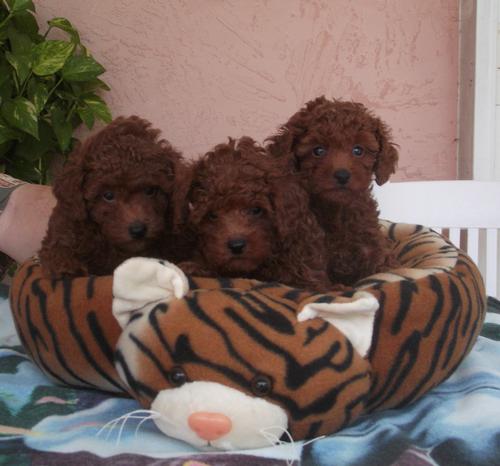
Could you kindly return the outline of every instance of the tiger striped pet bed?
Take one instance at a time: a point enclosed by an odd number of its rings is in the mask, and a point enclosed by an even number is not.
[[[112,276],[53,280],[42,278],[39,265],[32,260],[23,265],[13,279],[10,301],[20,340],[37,365],[58,384],[120,392],[136,398],[146,408],[154,410],[153,419],[162,432],[197,446],[230,449],[267,446],[270,438],[278,439],[287,431],[297,440],[338,431],[364,413],[403,406],[414,401],[448,377],[472,347],[481,328],[485,313],[486,300],[482,278],[471,259],[440,235],[422,226],[382,222],[382,227],[392,241],[404,268],[368,277],[357,284],[353,292],[318,294],[276,284],[246,280],[188,279],[173,265],[152,259],[135,258],[123,263]]]

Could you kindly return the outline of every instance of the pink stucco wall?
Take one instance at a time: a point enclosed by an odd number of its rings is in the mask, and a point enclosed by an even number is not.
[[[250,135],[261,141],[306,101],[320,94],[361,101],[378,113],[392,126],[395,138],[402,148],[397,179],[451,179],[456,177],[457,96],[458,76],[458,0],[146,0],[36,0],[39,19],[44,22],[54,16],[66,16],[78,29],[94,55],[108,69],[104,77],[113,90],[105,95],[115,115],[136,113],[149,119],[164,131],[164,135],[188,157],[194,157],[229,136]]]

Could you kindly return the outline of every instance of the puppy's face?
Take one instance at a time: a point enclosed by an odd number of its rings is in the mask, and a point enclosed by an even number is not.
[[[347,202],[356,193],[367,191],[372,181],[379,145],[374,134],[364,130],[355,131],[351,130],[343,133],[340,137],[327,131],[309,133],[300,139],[295,150],[295,155],[299,170],[307,174],[308,189],[314,195],[324,200],[340,203]]]
[[[127,253],[139,253],[161,237],[166,228],[169,193],[164,192],[154,180],[143,181],[139,180],[118,184],[110,179],[109,182],[93,182],[90,175],[85,187],[85,196],[87,209],[90,219],[98,225],[101,233],[111,245]]]
[[[272,254],[275,235],[269,203],[265,198],[249,200],[234,199],[230,203],[226,198],[224,203],[220,205],[215,204],[208,205],[203,216],[195,227],[198,240],[199,250],[209,268],[221,275],[230,276],[247,276],[258,270]],[[193,211],[197,209],[196,200],[192,205]]]
[[[319,97],[309,102],[282,126],[277,134],[267,139],[271,141],[268,147],[269,151],[278,157],[290,157],[296,168],[305,175],[310,193],[323,200],[346,204],[360,193],[368,190],[373,179],[380,185],[384,184],[395,171],[398,159],[397,145],[393,142],[390,128],[361,103]]]

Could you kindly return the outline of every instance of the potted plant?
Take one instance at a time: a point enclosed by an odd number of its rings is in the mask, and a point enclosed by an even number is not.
[[[69,154],[75,142],[74,131],[82,122],[91,130],[96,119],[105,122],[111,121],[110,110],[97,92],[110,89],[99,77],[105,70],[91,55],[85,46],[81,43],[79,33],[67,19],[59,17],[48,20],[48,29],[41,35],[35,15],[35,9],[32,0],[0,0],[0,171],[26,181],[45,184],[50,182],[50,168],[56,156]],[[64,31],[67,40],[49,39],[49,33],[56,29]]]

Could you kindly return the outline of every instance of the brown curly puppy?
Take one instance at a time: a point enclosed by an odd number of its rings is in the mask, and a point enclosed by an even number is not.
[[[187,226],[197,239],[197,253],[192,262],[179,265],[188,273],[212,276],[245,277],[268,281],[278,281],[292,286],[316,289],[328,289],[329,283],[326,272],[326,259],[324,247],[324,234],[310,210],[308,196],[292,173],[287,174],[286,165],[272,157],[249,137],[243,137],[237,141],[230,138],[229,143],[218,145],[193,164],[192,179],[188,193],[189,209],[187,216]]]
[[[350,285],[367,276],[396,266],[390,247],[380,230],[378,219],[378,206],[370,191],[373,178],[380,185],[386,182],[395,170],[399,156],[387,125],[360,103],[337,100],[328,100],[323,96],[309,102],[286,122],[277,133],[267,139],[270,143],[267,147],[270,152],[279,158],[286,158],[303,176],[303,184],[311,196],[311,208],[326,233],[328,257],[328,273],[332,282]]]
[[[78,147],[70,156],[60,175],[55,181],[53,191],[57,200],[39,255],[41,263],[48,275],[55,277],[93,274],[100,275],[110,274],[123,260],[133,256],[169,256],[176,245],[167,237],[172,234],[173,208],[172,199],[175,183],[175,176],[181,163],[181,155],[164,140],[158,140],[160,131],[152,128],[149,122],[136,116],[118,118]],[[162,249],[164,245],[170,245],[172,251]]]

